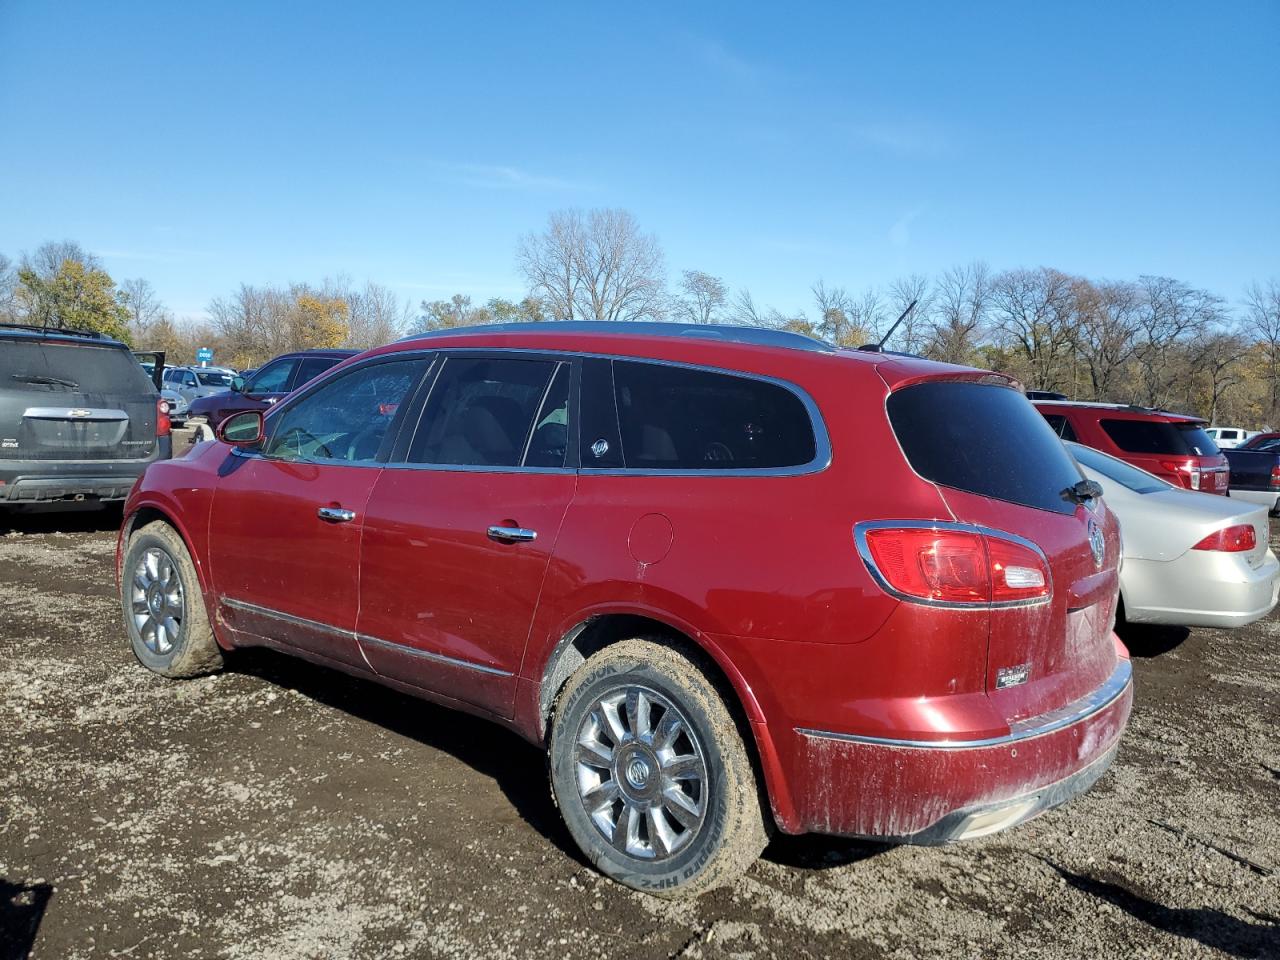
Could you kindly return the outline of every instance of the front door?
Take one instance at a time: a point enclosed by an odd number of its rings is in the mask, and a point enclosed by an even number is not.
[[[516,678],[551,554],[576,487],[576,472],[567,465],[571,363],[554,359],[454,355],[444,361],[401,462],[390,462],[377,480],[365,511],[358,638],[369,662],[379,673],[505,717],[511,714]]]
[[[298,396],[268,418],[267,436],[260,451],[229,453],[214,498],[210,521],[210,561],[221,617],[247,644],[265,639],[348,664],[367,666],[353,637],[359,603],[358,567],[365,509],[400,418],[401,404],[425,371],[426,359],[396,359],[394,355],[365,364]]]

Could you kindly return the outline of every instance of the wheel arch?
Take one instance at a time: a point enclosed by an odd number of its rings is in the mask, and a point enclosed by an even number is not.
[[[135,506],[123,519],[119,541],[117,580],[122,590],[123,563],[130,539],[134,532],[155,521],[162,521],[172,528],[184,545],[195,569],[207,614],[211,624],[215,625],[214,633],[220,644],[224,646],[217,630],[213,600],[208,571],[199,552],[193,548],[193,539],[183,523],[177,518],[180,512],[169,504],[151,499]]]

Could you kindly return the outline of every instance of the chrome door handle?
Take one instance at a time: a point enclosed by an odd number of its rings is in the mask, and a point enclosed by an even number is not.
[[[503,542],[532,541],[538,536],[536,531],[529,529],[517,527],[499,526],[488,526],[487,534],[490,539]]]
[[[356,515],[355,511],[339,507],[325,506],[318,508],[317,513],[318,517],[324,520],[336,522],[349,522],[355,519]]]

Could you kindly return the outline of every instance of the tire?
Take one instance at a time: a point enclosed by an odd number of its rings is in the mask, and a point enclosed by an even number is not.
[[[130,646],[139,662],[153,672],[171,678],[193,677],[217,671],[223,664],[222,653],[214,638],[195,569],[184,543],[173,527],[162,521],[155,521],[138,529],[129,537],[121,574],[121,605]]]
[[[648,639],[632,639],[610,646],[588,659],[567,681],[552,710],[548,753],[552,793],[573,838],[599,871],[629,887],[668,898],[693,897],[735,879],[760,856],[769,838],[756,776],[743,738],[718,689],[701,670],[670,647]]]

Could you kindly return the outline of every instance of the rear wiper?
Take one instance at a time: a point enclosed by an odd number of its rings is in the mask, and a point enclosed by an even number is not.
[[[1078,504],[1083,504],[1090,500],[1099,498],[1104,494],[1101,486],[1095,481],[1083,479],[1061,491],[1063,498]]]
[[[35,375],[13,374],[11,378],[19,381],[33,384],[48,385],[59,385],[74,389],[78,388],[79,384],[75,382],[54,377]]]

